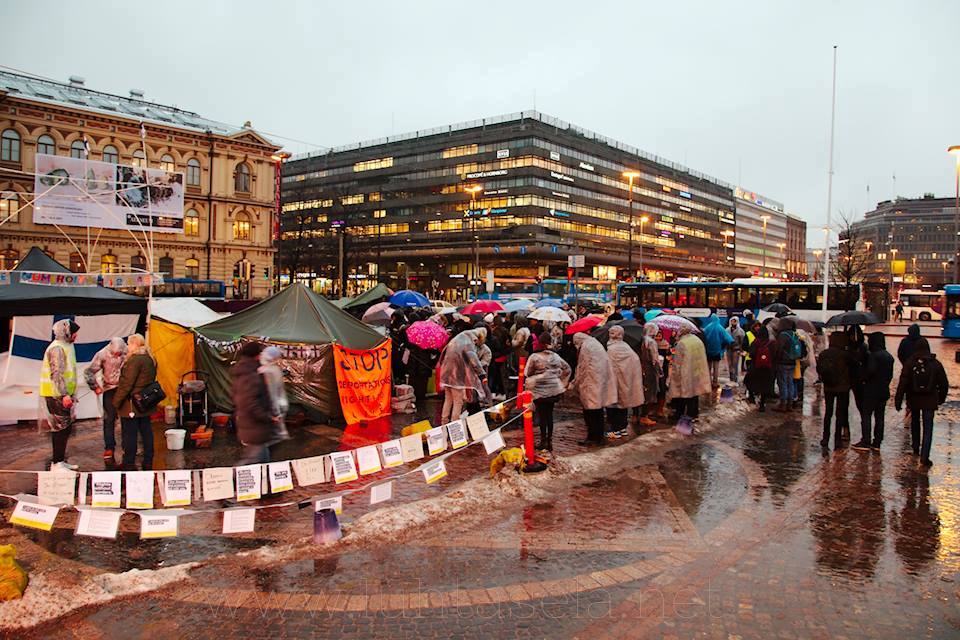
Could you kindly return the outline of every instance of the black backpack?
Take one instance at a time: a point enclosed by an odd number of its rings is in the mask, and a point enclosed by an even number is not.
[[[935,372],[932,360],[925,358],[917,358],[911,366],[911,388],[914,393],[923,394],[932,393],[936,391],[936,379]]]

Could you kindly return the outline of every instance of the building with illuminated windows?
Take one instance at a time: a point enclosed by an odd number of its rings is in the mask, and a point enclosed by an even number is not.
[[[293,276],[324,292],[349,294],[368,288],[380,280],[395,288],[408,287],[449,299],[465,299],[472,289],[486,290],[490,271],[498,293],[561,295],[567,290],[568,256],[584,255],[585,266],[579,270],[580,292],[610,291],[617,280],[631,274],[655,280],[687,276],[725,278],[749,274],[734,264],[735,226],[733,186],[533,110],[355,144],[292,159],[283,166],[281,240],[278,268],[283,278]]]

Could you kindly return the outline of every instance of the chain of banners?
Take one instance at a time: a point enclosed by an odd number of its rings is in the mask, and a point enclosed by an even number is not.
[[[110,274],[90,273],[73,273],[34,271],[0,271],[0,285],[6,285],[15,282],[44,286],[89,287],[102,286],[111,288],[156,286],[164,283],[163,275],[159,273],[142,273],[138,272]]]
[[[115,539],[123,513],[135,513],[140,517],[140,539],[178,536],[179,518],[194,514],[223,513],[222,534],[253,533],[257,509],[314,506],[316,511],[330,509],[340,516],[345,495],[369,491],[371,505],[392,500],[395,481],[419,473],[429,485],[448,475],[444,460],[470,446],[482,444],[488,456],[506,447],[501,430],[524,414],[514,416],[492,431],[488,426],[484,411],[443,425],[377,444],[307,458],[233,467],[151,471],[54,472],[0,469],[0,473],[29,473],[38,475],[37,496],[0,494],[17,502],[9,519],[10,523],[50,532],[62,508],[73,508],[79,512],[75,531],[77,535]],[[378,478],[365,485],[294,501],[265,505],[189,510],[190,505],[206,502],[232,500],[240,503],[293,490],[295,481],[301,488],[331,482],[338,486],[392,468],[413,463],[431,456],[435,456],[404,473]]]

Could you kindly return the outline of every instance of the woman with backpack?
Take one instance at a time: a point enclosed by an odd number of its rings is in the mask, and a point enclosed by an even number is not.
[[[794,383],[794,372],[798,361],[802,356],[802,345],[796,333],[794,322],[788,318],[781,318],[778,324],[778,332],[776,340],[777,349],[776,368],[777,383],[779,391],[779,401],[774,410],[785,412],[792,408],[796,397],[796,387]]]
[[[929,343],[924,337],[916,341],[911,359],[902,370],[895,397],[895,407],[897,411],[901,410],[904,398],[911,413],[911,444],[914,455],[919,455],[924,466],[929,467],[933,464],[929,457],[932,445],[933,424],[936,410],[946,399],[949,387],[949,383],[943,366],[930,351]]]
[[[765,412],[765,406],[766,398],[774,394],[774,357],[775,343],[770,340],[768,328],[756,324],[752,330],[754,337],[748,350],[749,354],[748,369],[745,379],[745,383],[751,398],[755,398],[758,402],[760,412]]]

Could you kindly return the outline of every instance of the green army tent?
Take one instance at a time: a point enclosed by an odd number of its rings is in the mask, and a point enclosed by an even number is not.
[[[361,313],[373,304],[387,300],[394,292],[384,284],[380,283],[374,287],[352,298],[341,299],[337,301],[337,306],[347,311],[354,313]]]
[[[298,282],[269,298],[230,316],[194,329],[197,335],[196,356],[197,367],[209,373],[208,389],[212,403],[225,410],[233,409],[230,397],[230,368],[235,360],[236,353],[244,342],[255,341],[279,347],[284,355],[280,366],[288,372],[287,391],[291,404],[297,404],[313,415],[323,418],[338,418],[341,414],[333,363],[333,342],[351,349],[368,350],[383,342],[383,336]]]

